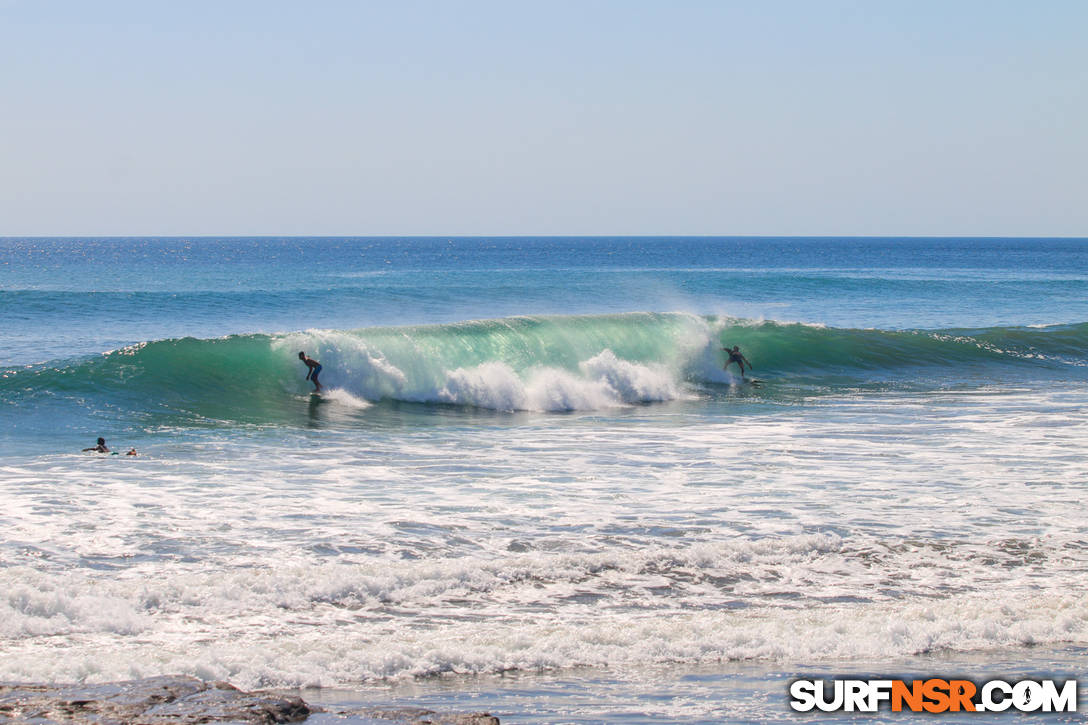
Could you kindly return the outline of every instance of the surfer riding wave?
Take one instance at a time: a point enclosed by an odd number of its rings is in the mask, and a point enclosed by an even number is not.
[[[299,359],[306,364],[309,369],[307,373],[306,380],[312,381],[315,387],[315,392],[321,392],[323,388],[322,384],[318,381],[318,376],[322,369],[322,365],[317,361],[308,357],[304,351],[300,351],[298,354]]]
[[[722,350],[728,352],[728,359],[722,370],[728,370],[729,365],[735,362],[739,367],[742,378],[745,376],[745,364],[750,371],[753,366],[743,355],[739,350],[739,346],[734,345],[731,349],[723,346]]]

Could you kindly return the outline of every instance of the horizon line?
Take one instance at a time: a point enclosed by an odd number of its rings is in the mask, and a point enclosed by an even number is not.
[[[1009,239],[1088,240],[1088,235],[1010,235],[988,234],[745,234],[684,234],[678,233],[656,234],[579,234],[575,233],[559,234],[536,234],[528,233],[506,234],[274,234],[265,233],[249,234],[91,234],[0,234],[1,240],[20,239],[443,239],[479,239],[483,238],[534,239],[599,239],[622,238],[645,239],[674,239],[695,238],[718,239]]]

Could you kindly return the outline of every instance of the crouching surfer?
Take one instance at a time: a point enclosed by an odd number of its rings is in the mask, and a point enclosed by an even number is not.
[[[318,376],[322,369],[321,364],[317,361],[306,356],[305,352],[299,352],[298,357],[309,369],[306,376],[306,380],[312,381],[315,387],[315,392],[320,392],[323,388],[322,384],[318,381]]]
[[[722,347],[722,350],[728,352],[728,359],[722,369],[728,370],[729,365],[735,362],[739,367],[742,378],[744,378],[746,364],[750,371],[753,366],[743,355],[739,350],[739,346],[734,345],[731,349]]]

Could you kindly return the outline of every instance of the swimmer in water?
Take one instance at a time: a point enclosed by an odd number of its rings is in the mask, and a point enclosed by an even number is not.
[[[93,447],[82,449],[82,452],[94,451],[95,452],[107,453],[110,452],[107,446],[104,438],[100,437],[97,440],[97,445]]]

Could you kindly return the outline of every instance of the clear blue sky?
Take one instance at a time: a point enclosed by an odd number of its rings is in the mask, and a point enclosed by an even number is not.
[[[1088,237],[1088,1],[1073,1],[731,2],[605,0],[370,2],[0,0],[0,235],[457,234],[1047,235]]]

